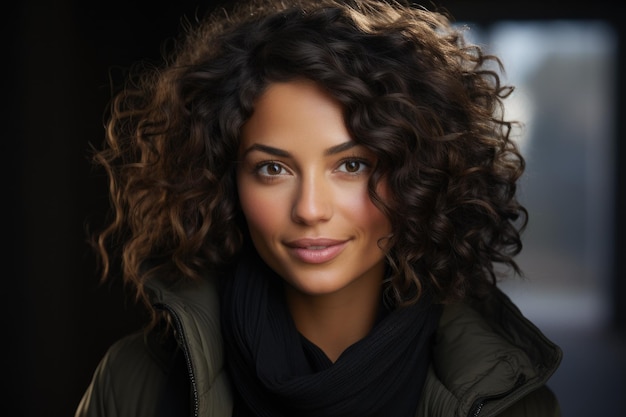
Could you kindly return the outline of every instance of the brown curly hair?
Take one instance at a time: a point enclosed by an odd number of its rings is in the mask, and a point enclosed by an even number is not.
[[[504,120],[503,101],[514,89],[500,84],[501,61],[465,40],[462,30],[444,14],[397,2],[364,0],[268,1],[241,2],[231,10],[220,9],[196,24],[188,24],[179,42],[165,55],[162,65],[140,67],[112,100],[107,119],[105,145],[94,153],[95,163],[104,168],[109,176],[113,218],[93,239],[103,264],[103,279],[112,274],[113,265],[120,266],[125,281],[135,286],[138,297],[148,302],[143,284],[155,277],[174,280],[199,279],[207,271],[224,271],[237,257],[247,237],[238,202],[234,172],[241,128],[254,110],[254,102],[270,83],[305,77],[324,87],[344,107],[346,124],[355,141],[373,151],[379,160],[369,183],[370,197],[389,217],[393,231],[387,256],[389,269],[388,293],[397,304],[413,303],[427,290],[441,303],[485,294],[497,283],[496,262],[522,274],[513,258],[522,248],[520,236],[527,222],[527,213],[516,197],[517,183],[524,169],[524,160],[510,136],[515,122]],[[391,195],[383,201],[374,192],[377,181],[386,181]]]

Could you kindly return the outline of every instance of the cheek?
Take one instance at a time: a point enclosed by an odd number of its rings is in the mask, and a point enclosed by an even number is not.
[[[273,226],[280,217],[278,204],[279,200],[265,192],[260,188],[253,185],[244,180],[238,182],[238,190],[241,207],[245,219],[251,232],[255,234],[259,232],[270,231],[274,229]]]
[[[390,233],[391,229],[390,221],[384,213],[372,202],[366,189],[357,195],[353,195],[344,200],[344,208],[348,219],[353,219],[361,228],[375,236],[381,237]],[[386,194],[385,190],[378,190],[379,195],[384,199]]]
[[[367,210],[365,214],[367,217],[367,221],[374,235],[378,238],[385,236],[391,233],[391,225],[389,220],[370,200]]]

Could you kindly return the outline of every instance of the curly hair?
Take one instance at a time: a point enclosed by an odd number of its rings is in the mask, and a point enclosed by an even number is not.
[[[230,10],[220,9],[194,24],[189,24],[159,65],[140,67],[112,99],[107,120],[105,145],[94,153],[95,163],[105,168],[108,175],[113,219],[93,237],[103,265],[103,280],[112,274],[113,265],[120,266],[125,281],[135,286],[138,297],[147,302],[144,284],[157,276],[174,280],[199,279],[207,270],[219,271],[232,264],[248,238],[238,201],[234,171],[241,128],[254,111],[254,103],[270,83],[301,78],[313,80],[342,104],[347,128],[356,142],[376,153],[378,161],[369,183],[370,198],[389,217],[393,232],[389,242],[387,294],[399,305],[413,303],[427,290],[441,303],[487,294],[498,280],[495,264],[505,265],[522,274],[514,259],[522,247],[520,236],[527,223],[527,211],[516,198],[517,183],[524,169],[525,162],[510,134],[516,122],[504,120],[503,104],[514,88],[501,84],[501,61],[464,39],[463,30],[444,14],[393,1],[349,0],[284,1],[268,0],[239,3]],[[391,195],[383,200],[375,192],[377,182],[384,180]]]

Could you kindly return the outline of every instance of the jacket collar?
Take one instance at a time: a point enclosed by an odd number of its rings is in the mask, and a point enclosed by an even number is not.
[[[562,357],[562,351],[524,316],[505,294],[497,289],[492,296],[472,304],[453,304],[445,306],[436,335],[433,360],[422,394],[418,416],[450,415],[468,415],[475,410],[481,410],[481,415],[494,415],[546,382],[558,367]],[[224,356],[220,326],[217,281],[216,277],[207,277],[201,281],[167,286],[162,283],[154,282],[149,285],[155,306],[167,309],[176,321],[180,340],[189,359],[200,416],[210,408],[209,392],[219,383],[218,378],[223,372]],[[222,385],[220,401],[231,402],[231,395]]]
[[[224,352],[221,335],[219,310],[220,310],[217,279],[212,276],[206,276],[202,280],[167,285],[163,282],[155,281],[147,285],[155,308],[168,311],[176,329],[178,341],[185,354],[192,385],[192,394],[195,398],[196,415],[217,416],[222,414],[215,410],[232,410],[232,399],[224,369]],[[229,412],[223,415],[230,417]]]
[[[563,356],[560,348],[546,338],[540,330],[526,318],[504,293],[497,289],[493,295],[477,303],[447,305],[441,318],[434,346],[434,358],[421,403],[423,415],[472,415],[479,410],[481,415],[495,415],[538,387],[543,386],[557,368]]]

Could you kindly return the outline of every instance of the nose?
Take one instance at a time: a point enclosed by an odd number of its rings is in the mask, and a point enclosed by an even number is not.
[[[329,220],[332,216],[333,211],[332,200],[332,188],[327,179],[322,175],[312,175],[304,178],[300,181],[296,195],[293,203],[292,212],[292,218],[294,222],[302,224],[311,225]]]

